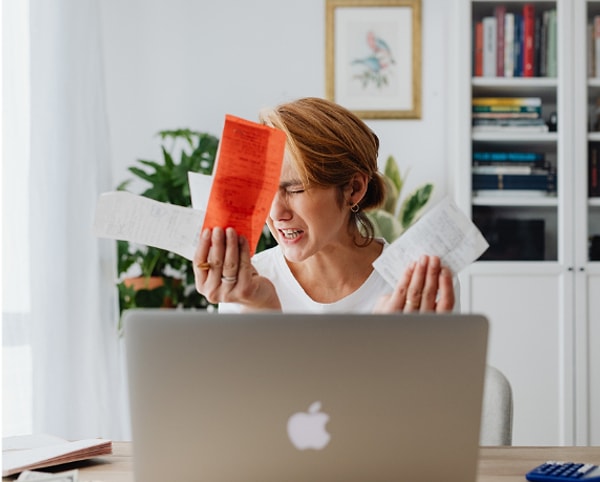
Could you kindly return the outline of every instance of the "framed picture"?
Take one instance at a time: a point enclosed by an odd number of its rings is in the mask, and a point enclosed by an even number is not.
[[[327,0],[326,7],[326,97],[349,109],[362,118],[382,119],[387,118],[421,118],[421,0]]]

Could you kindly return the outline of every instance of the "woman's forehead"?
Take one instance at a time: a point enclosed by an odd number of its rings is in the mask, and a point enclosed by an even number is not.
[[[285,151],[280,178],[281,182],[287,182],[296,181],[300,182],[300,176],[297,170],[293,161],[293,157],[288,148]]]

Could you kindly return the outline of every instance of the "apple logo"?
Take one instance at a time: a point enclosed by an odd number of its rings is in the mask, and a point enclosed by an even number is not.
[[[312,449],[319,450],[325,447],[330,441],[330,434],[326,431],[325,426],[329,419],[329,415],[321,411],[321,401],[315,401],[310,406],[307,412],[297,412],[290,417],[287,424],[288,435],[291,442],[297,449],[301,450]]]

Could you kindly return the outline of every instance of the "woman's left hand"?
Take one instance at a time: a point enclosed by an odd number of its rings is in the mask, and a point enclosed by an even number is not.
[[[407,269],[391,294],[382,296],[373,310],[378,313],[387,313],[401,311],[406,313],[421,312],[435,312],[440,313],[452,311],[455,302],[455,298],[452,275],[449,269],[442,266],[439,257],[423,255],[418,262],[413,262]]]

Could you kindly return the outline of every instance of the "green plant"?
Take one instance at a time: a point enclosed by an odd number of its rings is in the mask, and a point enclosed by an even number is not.
[[[209,304],[205,297],[198,293],[195,288],[193,266],[192,262],[181,256],[159,248],[140,245],[121,240],[117,242],[117,260],[119,304],[121,314],[125,309],[166,307],[206,308]],[[159,201],[184,206],[192,206],[188,181],[188,171],[212,174],[219,142],[218,138],[212,135],[187,129],[160,131],[162,158],[161,162],[150,160],[137,160],[138,165],[129,167],[128,171],[148,186],[140,195]],[[266,228],[259,241],[257,252],[272,246],[276,243]],[[143,277],[142,288],[134,287],[131,281],[131,271]],[[127,190],[134,179],[127,179],[118,186],[117,190]],[[158,287],[149,284],[152,277],[159,277],[162,281]],[[180,153],[178,161],[174,160],[174,154],[177,149]]]
[[[142,307],[179,306],[187,308],[204,308],[208,306],[207,300],[195,290],[192,262],[176,254],[158,248],[139,245],[125,241],[117,241],[117,261],[119,301],[120,312],[126,309]],[[161,137],[162,163],[151,160],[138,160],[139,165],[127,168],[135,177],[149,185],[140,195],[159,201],[184,206],[191,206],[191,201],[188,180],[188,171],[210,174],[213,169],[219,141],[215,136],[186,129],[160,131],[157,135]],[[137,289],[131,286],[128,275],[133,268],[147,281],[152,277],[162,277],[162,285],[158,287]],[[127,179],[118,186],[117,190],[126,190],[134,179]],[[178,163],[174,159],[175,149],[181,149]]]
[[[401,175],[394,157],[390,155],[387,159],[384,172],[384,178],[386,185],[386,197],[382,207],[375,210],[367,211],[367,215],[375,227],[375,235],[383,238],[390,243],[396,239],[417,220],[420,213],[430,200],[434,184],[426,183],[418,187],[403,200],[401,200],[401,195],[407,175]]]

